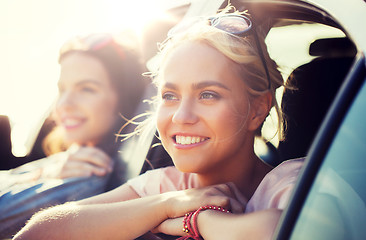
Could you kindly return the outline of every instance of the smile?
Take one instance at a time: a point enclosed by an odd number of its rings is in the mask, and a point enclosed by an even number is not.
[[[176,135],[175,137],[175,141],[177,144],[184,145],[189,145],[199,143],[207,140],[208,138],[201,137],[195,136],[186,136]]]
[[[84,120],[72,118],[65,118],[63,121],[63,125],[65,129],[73,129],[79,127],[84,121]]]

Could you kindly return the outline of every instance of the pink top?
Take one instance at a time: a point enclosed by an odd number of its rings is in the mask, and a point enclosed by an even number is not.
[[[286,206],[304,161],[304,158],[299,159],[289,160],[282,163],[268,173],[261,182],[253,195],[246,205],[246,213],[272,208],[284,209]],[[141,197],[172,191],[183,190],[198,187],[200,187],[195,173],[182,173],[174,167],[167,167],[148,171],[135,178],[131,179],[127,182],[136,192]]]

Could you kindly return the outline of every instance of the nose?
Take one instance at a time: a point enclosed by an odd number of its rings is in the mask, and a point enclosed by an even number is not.
[[[73,94],[69,91],[65,91],[61,93],[60,93],[57,100],[56,104],[56,108],[59,110],[66,110],[70,108],[74,105],[74,101]]]
[[[195,111],[195,104],[191,101],[188,100],[184,101],[182,99],[178,107],[175,111],[173,115],[172,120],[173,123],[182,124],[193,124],[197,122],[199,118]]]

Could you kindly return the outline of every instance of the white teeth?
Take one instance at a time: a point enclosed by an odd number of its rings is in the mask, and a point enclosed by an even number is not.
[[[205,140],[205,138],[189,136],[182,136],[176,135],[176,141],[178,144],[185,145],[197,143],[201,142]]]
[[[67,126],[74,126],[80,123],[80,121],[79,120],[71,119],[65,119],[64,121],[64,125]]]

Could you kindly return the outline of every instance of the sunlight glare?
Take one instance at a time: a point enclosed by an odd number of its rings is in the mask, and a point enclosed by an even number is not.
[[[109,0],[107,5],[104,6],[108,7],[107,12],[111,13],[107,17],[112,30],[130,29],[134,31],[137,35],[141,35],[141,32],[145,25],[150,21],[157,18],[161,18],[165,16],[165,14],[163,10],[164,6],[162,1],[152,1],[144,0],[146,1],[116,0]]]
[[[59,69],[57,61],[59,49],[64,42],[75,35],[82,35],[95,32],[118,32],[124,29],[132,29],[139,37],[145,24],[155,18],[165,18],[163,8],[178,1],[148,0],[133,1],[129,0],[108,0],[104,1],[96,0],[67,0],[59,1],[37,0],[30,1],[26,0],[0,1],[0,37],[2,41],[0,48],[0,105],[0,115],[7,115],[11,119],[13,154],[21,157],[30,150],[35,138],[32,134],[36,134],[40,127],[40,123],[47,115],[49,110],[57,95],[57,84]]]

